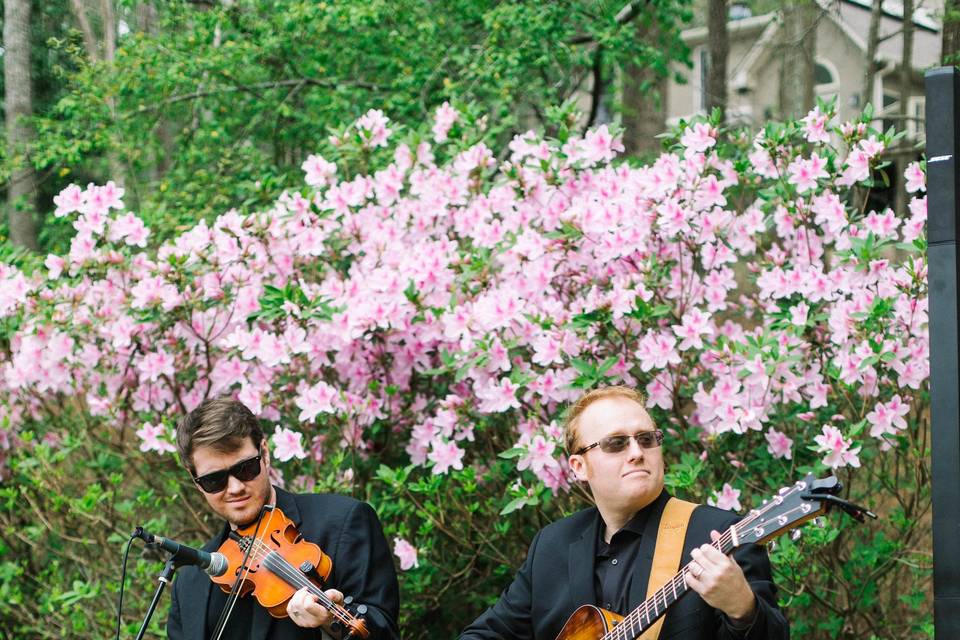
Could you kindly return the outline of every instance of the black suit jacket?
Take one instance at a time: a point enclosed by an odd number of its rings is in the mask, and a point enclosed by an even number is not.
[[[325,588],[336,588],[369,608],[364,618],[371,632],[370,640],[398,638],[399,588],[391,554],[376,514],[368,504],[343,496],[328,494],[292,494],[277,488],[277,505],[295,524],[305,539],[318,545],[332,559],[333,568]],[[181,568],[173,584],[172,602],[167,623],[167,632],[169,640],[204,640],[206,610],[212,588],[220,589],[197,567]],[[319,630],[298,627],[289,618],[275,619],[261,606],[255,605],[251,640],[313,640],[321,637]],[[202,547],[207,551],[215,551],[226,537],[229,528],[225,525],[221,533]]]
[[[525,560],[514,580],[494,605],[476,619],[460,636],[460,640],[554,640],[568,618],[580,605],[597,604],[594,588],[596,545],[601,519],[596,508],[589,508],[547,526],[535,536]],[[757,598],[758,610],[756,619],[746,638],[750,640],[785,640],[789,638],[788,624],[777,606],[776,592],[766,551],[763,547],[750,544],[740,548],[734,555]],[[691,590],[668,611],[659,639],[708,640],[726,640],[735,638],[725,623],[723,614],[706,604],[698,594]],[[644,602],[661,514],[670,494],[664,493],[649,507],[651,511],[641,539],[630,598],[631,608]],[[707,506],[699,506],[693,512],[685,538],[681,565],[689,563],[691,550],[709,541],[709,534],[712,529],[723,532],[740,518],[736,514]]]

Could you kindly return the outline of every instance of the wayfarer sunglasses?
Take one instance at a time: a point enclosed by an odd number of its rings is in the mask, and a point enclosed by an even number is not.
[[[205,493],[218,493],[224,490],[228,484],[228,480],[231,475],[241,481],[246,482],[255,479],[261,472],[261,454],[241,461],[228,468],[192,478]]]

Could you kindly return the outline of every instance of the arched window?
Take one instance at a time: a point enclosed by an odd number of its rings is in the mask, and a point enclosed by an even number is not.
[[[821,58],[815,59],[814,76],[816,90],[820,92],[825,90],[829,91],[837,89],[839,84],[839,75],[835,65],[828,60]]]
[[[828,67],[820,63],[816,63],[815,68],[815,85],[822,85],[833,84],[836,80]]]

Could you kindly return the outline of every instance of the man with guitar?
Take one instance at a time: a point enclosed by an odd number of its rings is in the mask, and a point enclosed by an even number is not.
[[[778,640],[789,638],[789,625],[779,609],[767,554],[762,546],[743,544],[731,558],[710,544],[724,535],[739,518],[733,513],[707,506],[698,506],[672,499],[664,488],[664,462],[661,452],[662,432],[656,429],[639,393],[625,387],[607,387],[586,393],[570,408],[564,433],[572,472],[590,487],[596,506],[553,523],[538,532],[516,577],[497,602],[473,622],[460,636],[460,640],[499,639],[576,640],[631,639],[641,634],[627,631],[642,628],[644,640],[678,638],[685,640],[717,639]],[[650,626],[626,624],[647,617]],[[680,564],[690,563],[682,573],[674,577]],[[655,621],[666,607],[666,618]]]
[[[327,494],[291,494],[270,484],[270,455],[258,420],[241,402],[223,397],[206,401],[179,421],[177,429],[177,453],[212,511],[226,521],[221,531],[202,548],[208,552],[216,551],[227,539],[230,532],[257,523],[262,513],[274,507],[291,519],[304,540],[317,544],[332,561],[332,570],[322,592],[315,588],[318,595],[337,605],[333,611],[343,611],[344,593],[353,596],[371,639],[398,638],[399,590],[392,558],[377,515],[368,504],[347,497]],[[174,583],[167,633],[170,640],[303,640],[342,636],[334,621],[334,614],[305,588],[295,592],[286,606],[287,617],[275,618],[249,594],[238,598],[225,621],[220,618],[227,606],[228,595],[197,567],[182,567]]]

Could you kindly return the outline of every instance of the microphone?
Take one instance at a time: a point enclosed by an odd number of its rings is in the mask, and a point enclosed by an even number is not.
[[[153,544],[172,554],[174,562],[179,566],[194,565],[199,567],[212,577],[222,576],[228,570],[228,562],[224,554],[216,552],[211,553],[182,544],[170,539],[148,533],[138,526],[133,535],[143,540],[148,544]]]

